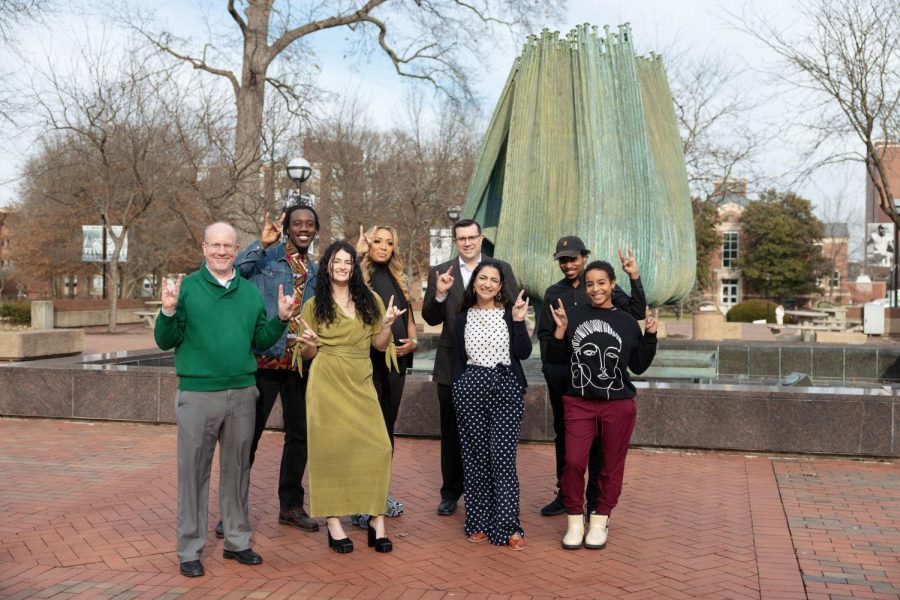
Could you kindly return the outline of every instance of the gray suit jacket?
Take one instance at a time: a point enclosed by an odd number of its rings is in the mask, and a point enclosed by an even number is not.
[[[464,289],[459,271],[459,257],[455,258],[431,268],[422,309],[422,316],[428,324],[434,326],[442,323],[442,330],[438,342],[433,371],[433,379],[437,384],[451,385],[455,357],[453,351],[455,342],[454,322],[464,294]],[[453,283],[444,302],[436,302],[436,272],[443,274],[451,266],[453,266]],[[514,300],[520,291],[511,267],[508,263],[489,257],[500,263],[509,297]]]

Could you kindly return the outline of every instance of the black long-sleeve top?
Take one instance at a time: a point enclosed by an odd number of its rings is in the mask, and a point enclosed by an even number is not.
[[[600,400],[634,398],[636,391],[628,373],[628,369],[637,374],[643,373],[651,364],[656,352],[657,338],[655,333],[642,333],[636,319],[626,312],[617,308],[597,308],[589,303],[576,306],[567,311],[568,323],[564,339],[551,338],[548,344],[548,357],[552,363],[571,365],[567,386],[567,395]]]
[[[545,292],[543,303],[537,326],[537,335],[540,345],[542,363],[549,362],[547,355],[547,346],[554,333],[556,326],[550,310],[552,305],[556,305],[558,300],[562,299],[564,308],[568,312],[573,306],[591,304],[585,288],[584,276],[582,273],[578,287],[573,287],[573,282],[565,278],[549,287]],[[640,278],[630,279],[632,295],[630,296],[618,285],[614,286],[611,300],[614,306],[631,314],[636,320],[643,320],[645,316],[647,307],[645,293]]]

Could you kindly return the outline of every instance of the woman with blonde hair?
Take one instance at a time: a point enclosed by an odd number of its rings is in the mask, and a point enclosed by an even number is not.
[[[394,442],[394,426],[397,418],[405,384],[406,371],[412,366],[414,352],[418,344],[413,312],[410,308],[411,298],[407,276],[399,250],[399,238],[397,230],[393,226],[377,225],[365,232],[361,224],[356,249],[361,260],[360,269],[364,280],[386,305],[392,295],[395,306],[401,311],[406,310],[405,318],[397,319],[391,327],[396,346],[397,369],[389,368],[384,352],[372,348],[370,352],[373,368],[373,380],[392,446]],[[403,505],[389,496],[386,511],[387,516],[399,516],[404,510]],[[356,515],[353,520],[358,526],[366,528],[368,515]]]

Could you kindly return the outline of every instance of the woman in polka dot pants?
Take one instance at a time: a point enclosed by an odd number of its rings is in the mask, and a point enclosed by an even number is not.
[[[519,522],[519,485],[516,470],[517,444],[522,421],[526,381],[520,361],[531,355],[531,343],[524,320],[529,305],[521,292],[513,304],[504,289],[504,276],[499,264],[485,258],[475,269],[467,286],[455,324],[456,356],[452,390],[460,437],[463,462],[466,515],[465,534],[470,542],[488,541],[497,545],[507,545],[514,550],[525,549],[524,533]]]

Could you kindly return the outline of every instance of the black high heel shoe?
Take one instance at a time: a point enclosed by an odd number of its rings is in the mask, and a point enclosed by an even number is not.
[[[374,547],[375,551],[383,553],[391,552],[393,547],[392,542],[388,537],[376,538],[375,528],[370,524],[368,531],[368,547]]]
[[[353,551],[353,542],[348,536],[342,539],[334,540],[329,529],[328,534],[328,544],[335,552],[343,554],[349,553]]]

